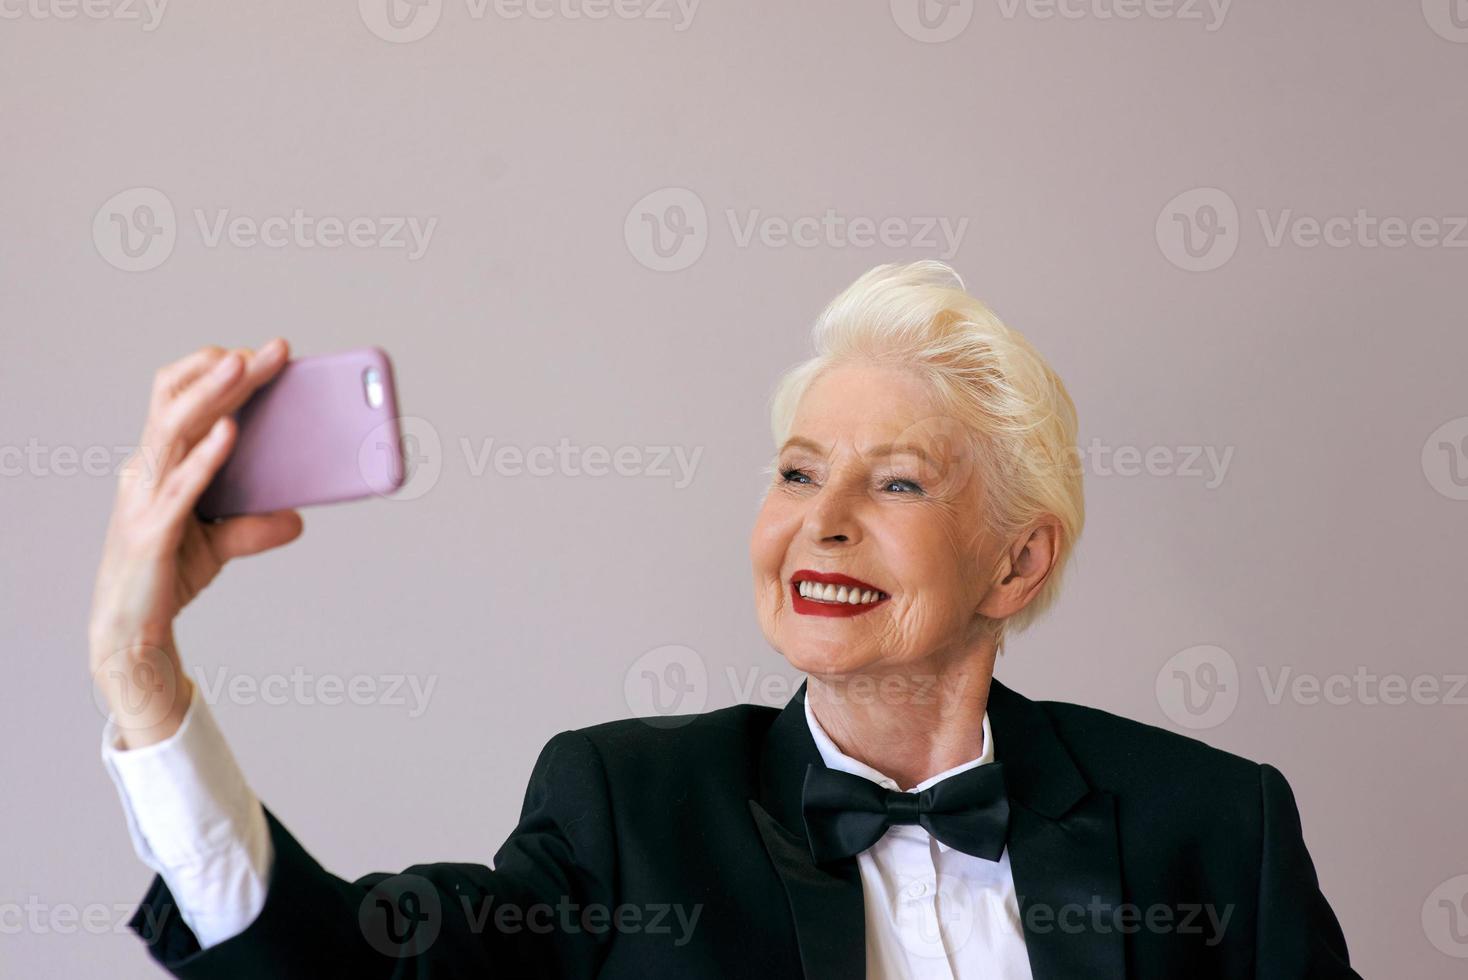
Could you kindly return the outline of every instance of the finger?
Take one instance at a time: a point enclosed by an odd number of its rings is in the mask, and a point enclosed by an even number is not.
[[[224,412],[231,413],[237,410],[258,390],[276,377],[288,361],[290,351],[288,342],[283,338],[276,337],[252,354],[246,351],[244,375],[242,379],[230,388],[224,399]]]
[[[181,393],[173,403],[164,409],[162,422],[154,439],[158,470],[164,474],[178,464],[218,419],[236,410],[260,387],[274,377],[285,364],[288,348],[283,339],[277,338],[252,355],[248,350],[230,350],[196,383]]]
[[[275,377],[284,366],[289,356],[289,346],[283,338],[274,338],[255,353],[246,348],[238,348],[225,355],[238,357],[242,365],[239,370],[219,368],[228,378],[212,389],[202,388],[196,394],[187,393],[180,399],[181,433],[189,444],[202,437],[216,418],[235,411],[257,390]]]
[[[172,526],[190,514],[202,493],[227,458],[232,447],[235,428],[234,421],[227,416],[220,416],[205,436],[192,447],[180,462],[162,478],[155,503],[160,509],[159,520]]]
[[[204,524],[203,528],[214,552],[221,561],[256,554],[285,544],[297,538],[303,532],[303,522],[299,512],[292,510],[282,510],[265,514],[234,517],[215,524]]]
[[[154,404],[160,406],[172,400],[226,354],[226,350],[216,345],[209,345],[157,370],[154,380]]]

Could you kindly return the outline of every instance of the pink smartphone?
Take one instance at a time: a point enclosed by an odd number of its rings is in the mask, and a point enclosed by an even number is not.
[[[291,360],[272,381],[254,393],[235,414],[238,430],[231,454],[195,506],[197,515],[209,519],[364,498],[393,492],[405,482],[392,363],[384,350],[373,347]]]

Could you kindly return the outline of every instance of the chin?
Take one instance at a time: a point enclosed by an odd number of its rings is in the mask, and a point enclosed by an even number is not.
[[[869,660],[864,651],[855,650],[849,642],[844,642],[835,637],[825,638],[803,636],[775,646],[792,666],[803,673],[818,675],[840,675],[856,673],[866,668]]]

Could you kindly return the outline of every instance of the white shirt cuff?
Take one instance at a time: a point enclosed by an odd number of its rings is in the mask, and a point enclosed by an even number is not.
[[[240,933],[258,916],[265,903],[273,851],[263,807],[247,783],[196,684],[190,705],[177,732],[163,741],[135,749],[123,749],[114,719],[109,716],[103,733],[101,757],[117,789],[124,811],[136,855],[165,880],[182,916],[203,949]]]

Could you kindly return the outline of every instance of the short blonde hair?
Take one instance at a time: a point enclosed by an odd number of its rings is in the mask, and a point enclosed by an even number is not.
[[[777,448],[786,442],[801,398],[819,374],[841,362],[861,361],[912,369],[928,382],[941,408],[967,433],[984,488],[986,527],[1006,541],[1046,514],[1058,521],[1060,531],[1055,565],[1039,592],[1024,609],[991,627],[1001,649],[1007,632],[1022,630],[1037,619],[1057,600],[1062,577],[1084,524],[1083,482],[1077,447],[1077,410],[1060,378],[1032,345],[965,290],[960,276],[946,263],[930,260],[877,266],[859,278],[828,305],[813,327],[814,356],[790,369],[780,380],[771,399],[771,425]]]

